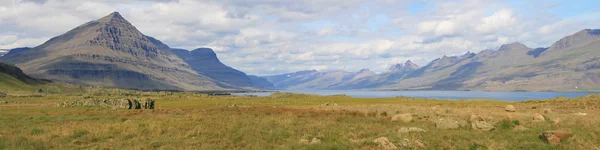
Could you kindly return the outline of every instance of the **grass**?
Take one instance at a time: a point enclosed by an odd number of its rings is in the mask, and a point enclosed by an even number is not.
[[[378,144],[372,141],[380,137],[388,137],[395,145],[406,139],[413,141],[419,140],[427,146],[423,149],[596,149],[600,147],[600,118],[591,117],[600,114],[600,96],[592,95],[574,99],[562,98],[514,103],[502,101],[480,100],[462,100],[452,101],[402,97],[394,98],[353,98],[345,96],[324,96],[283,93],[275,94],[269,97],[235,97],[231,96],[217,97],[186,92],[175,93],[169,92],[145,92],[113,89],[87,88],[73,86],[60,90],[66,93],[31,93],[39,96],[9,94],[9,96],[0,100],[10,102],[0,106],[0,149],[379,149]],[[55,107],[57,103],[70,100],[96,98],[151,98],[156,100],[157,110],[126,110],[95,107]],[[468,128],[449,130],[437,130],[433,121],[442,118],[468,120],[471,114],[480,114],[498,129],[490,132],[481,132]],[[575,135],[557,146],[546,145],[537,137],[542,131],[559,129],[571,132]],[[551,122],[533,122],[531,118],[534,113],[543,113],[544,108],[552,108],[552,113],[543,115],[550,119],[559,118],[563,121],[557,126]],[[407,123],[390,121],[391,116],[402,113],[412,113],[414,120]],[[418,127],[428,131],[419,133],[397,133],[401,127]],[[302,144],[299,139],[310,139],[314,137],[322,141],[318,144]],[[513,113],[505,112],[503,107],[509,104],[514,105],[518,111]],[[531,129],[524,131],[512,131],[514,125],[522,125]],[[588,116],[576,116],[577,112],[588,113]],[[337,104],[337,106],[319,106],[324,103]]]

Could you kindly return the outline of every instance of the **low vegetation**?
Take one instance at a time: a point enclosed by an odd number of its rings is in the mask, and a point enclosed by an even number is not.
[[[343,95],[325,96],[285,93],[277,93],[267,97],[233,96],[217,96],[188,92],[147,92],[52,84],[34,88],[42,91],[6,91],[7,97],[0,97],[0,149],[378,149],[383,148],[381,143],[386,137],[390,145],[401,149],[600,149],[600,118],[594,117],[600,114],[600,95],[592,95],[574,99],[560,98],[534,101],[514,102],[483,100],[442,100],[400,97],[392,98],[353,98]],[[151,99],[156,101],[155,109],[135,110],[90,105],[71,107],[58,107],[60,103],[88,99]],[[560,130],[572,133],[571,137],[561,140],[560,144],[552,145],[539,138],[541,133],[550,130]],[[435,124],[440,120],[454,120],[467,123],[456,128],[442,129]],[[470,124],[475,122],[493,125],[493,129],[488,129],[472,128]],[[533,116],[537,113],[545,118],[544,122],[534,121]],[[515,113],[504,111],[506,105],[513,105],[516,109]],[[390,121],[399,116],[399,121]]]

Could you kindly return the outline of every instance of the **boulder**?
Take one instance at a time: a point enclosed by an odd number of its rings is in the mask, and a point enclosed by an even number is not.
[[[409,113],[405,113],[403,114],[399,114],[392,116],[391,121],[399,121],[397,120],[404,122],[411,122],[413,118],[412,116],[413,115]]]
[[[544,122],[545,120],[544,116],[538,113],[536,113],[535,115],[534,113],[533,120],[535,122]]]
[[[425,144],[424,144],[418,140],[416,140],[415,143],[416,146],[421,148],[425,148],[426,147]]]
[[[508,112],[515,112],[516,110],[514,106],[512,105],[508,105],[505,107],[505,111]]]
[[[542,135],[538,136],[545,142],[549,144],[554,145],[560,144],[560,142],[565,140],[571,136],[572,134],[572,133],[564,131],[556,130],[552,131],[546,131],[540,134]]]
[[[472,125],[473,129],[481,131],[491,131],[495,129],[495,127],[491,124],[485,121],[482,121],[478,120],[477,122],[476,120],[473,127]]]
[[[418,132],[425,132],[427,131],[421,128],[415,127],[403,127],[399,129],[398,131],[399,133],[403,133]]]
[[[542,111],[546,114],[552,113],[552,109],[545,109]]]
[[[382,149],[398,149],[398,147],[396,147],[392,142],[391,143],[387,137],[381,137],[376,139],[372,142],[378,143]]]

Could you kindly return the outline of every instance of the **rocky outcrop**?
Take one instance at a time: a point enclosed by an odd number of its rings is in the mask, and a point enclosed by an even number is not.
[[[90,106],[105,107],[109,108],[118,109],[154,109],[155,107],[155,100],[149,99],[142,100],[136,99],[92,99],[88,100],[75,100],[62,102],[57,104],[57,107],[69,107]]]
[[[541,133],[539,137],[545,142],[552,145],[557,145],[571,136],[572,136],[572,133],[564,131],[556,130],[554,131],[546,131],[542,133]]]

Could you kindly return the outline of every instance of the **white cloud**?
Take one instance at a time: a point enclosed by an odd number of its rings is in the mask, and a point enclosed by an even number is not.
[[[312,0],[290,1],[260,0],[243,1],[235,0],[164,0],[146,1],[138,0],[120,1],[116,0],[94,1],[66,0],[48,0],[44,2],[15,1],[0,1],[0,48],[9,48],[39,45],[49,38],[63,33],[90,20],[97,19],[114,11],[118,11],[142,32],[163,41],[172,47],[191,49],[202,47],[209,47],[214,49],[224,63],[251,74],[263,75],[313,69],[324,70],[344,69],[350,71],[357,71],[363,68],[369,68],[376,72],[383,72],[392,64],[404,62],[409,59],[421,65],[443,55],[460,55],[468,51],[477,52],[484,49],[493,49],[503,44],[518,41],[526,44],[531,47],[548,46],[560,38],[584,28],[594,28],[600,26],[597,13],[583,14],[578,17],[562,18],[546,11],[547,5],[541,5],[536,2],[527,2],[531,7],[524,9],[502,2],[486,0],[432,1],[425,2],[428,6],[417,12],[409,11],[410,4],[417,0]],[[373,19],[377,16],[389,19],[388,21]]]

